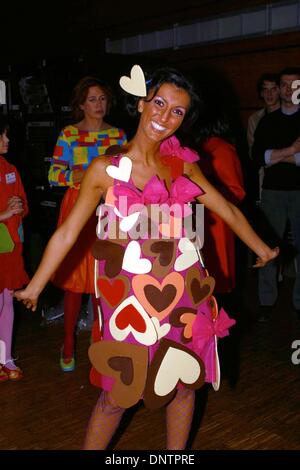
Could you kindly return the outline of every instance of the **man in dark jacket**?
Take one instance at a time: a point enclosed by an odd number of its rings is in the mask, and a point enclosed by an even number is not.
[[[294,244],[297,251],[297,270],[293,293],[293,304],[300,318],[300,106],[293,102],[296,92],[292,85],[295,81],[300,79],[300,68],[286,68],[279,73],[280,85],[281,108],[263,117],[259,123],[254,136],[254,143],[252,151],[253,158],[258,170],[263,166],[264,170],[261,199],[261,208],[267,221],[278,239],[283,239],[287,223],[289,220],[291,228]],[[259,285],[260,319],[263,320],[269,317],[277,298],[277,267],[276,262],[271,262],[259,271]]]

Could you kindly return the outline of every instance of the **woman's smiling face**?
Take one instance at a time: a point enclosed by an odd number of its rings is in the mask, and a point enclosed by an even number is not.
[[[181,125],[189,109],[190,103],[190,96],[184,89],[176,87],[174,84],[168,83],[164,83],[150,101],[140,100],[138,108],[141,113],[140,126],[147,135],[147,137],[156,141],[161,141],[173,134]],[[149,90],[148,98],[152,96],[153,90]]]

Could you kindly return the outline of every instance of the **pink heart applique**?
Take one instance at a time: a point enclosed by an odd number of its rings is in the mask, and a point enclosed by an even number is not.
[[[182,296],[184,291],[184,278],[179,273],[173,272],[164,278],[162,282],[160,282],[150,275],[146,274],[138,275],[133,278],[132,285],[134,292],[138,300],[148,314],[152,317],[156,317],[160,321],[167,317],[176,305]]]

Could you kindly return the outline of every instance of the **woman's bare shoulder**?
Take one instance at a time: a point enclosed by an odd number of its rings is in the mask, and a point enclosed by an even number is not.
[[[99,156],[99,157],[94,158],[90,165],[90,167],[91,167],[96,170],[97,169],[98,171],[102,171],[106,172],[106,168],[110,165],[110,159],[106,157],[102,156]]]
[[[94,158],[89,166],[87,171],[87,175],[89,183],[93,186],[101,188],[104,192],[112,183],[112,181],[106,170],[110,163],[110,159],[106,157],[101,156]]]

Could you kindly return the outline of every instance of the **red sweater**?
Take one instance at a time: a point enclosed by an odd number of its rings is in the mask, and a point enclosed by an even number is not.
[[[19,196],[23,201],[24,210],[22,215],[15,215],[6,220],[2,221],[7,227],[10,234],[15,244],[14,250],[9,253],[0,253],[0,293],[5,289],[13,290],[21,287],[28,282],[28,277],[25,271],[22,254],[23,240],[22,219],[28,212],[27,198],[18,172],[15,167],[7,162],[6,159],[0,156],[0,212],[6,211],[8,199],[13,196]]]
[[[235,287],[235,235],[223,220],[217,215],[209,210],[205,210],[204,241],[203,251],[205,264],[209,272],[216,280],[216,293],[224,293],[229,292]],[[203,153],[200,160],[199,165],[201,169],[207,178],[225,198],[237,206],[242,201],[245,195],[241,165],[235,147],[219,137],[211,137],[202,146]]]
[[[28,207],[26,195],[23,186],[21,179],[17,170],[14,165],[8,163],[4,157],[0,156],[0,212],[4,212],[6,210],[8,201],[12,196],[18,196],[22,199],[23,203],[24,211],[22,215],[15,215],[1,222],[6,224],[10,234],[15,243],[20,243],[19,229],[23,218],[28,212]]]

